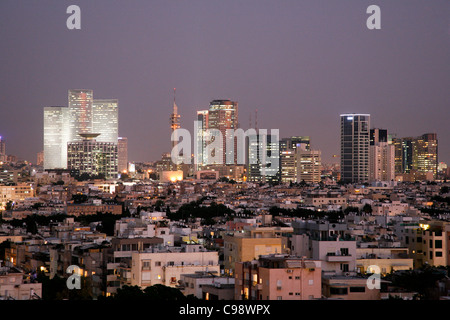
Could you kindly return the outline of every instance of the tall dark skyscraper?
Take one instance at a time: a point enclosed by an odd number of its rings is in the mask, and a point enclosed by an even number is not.
[[[361,183],[368,182],[369,178],[369,155],[370,133],[370,114],[340,114],[341,132],[341,180],[346,183]]]
[[[249,182],[264,183],[273,183],[281,181],[280,152],[279,147],[279,137],[273,133],[262,134],[259,132],[258,134],[249,136],[248,145],[248,166],[247,170]]]

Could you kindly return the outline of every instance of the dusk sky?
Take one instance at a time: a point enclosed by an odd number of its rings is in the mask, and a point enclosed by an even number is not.
[[[119,100],[119,135],[129,138],[129,161],[154,161],[160,159],[161,153],[170,151],[169,115],[172,111],[173,91],[175,86],[182,127],[192,131],[196,110],[206,109],[212,99],[230,99],[239,103],[239,124],[246,130],[249,126],[249,117],[255,119],[254,112],[258,108],[258,128],[279,129],[281,137],[296,135],[310,135],[313,149],[322,149],[323,162],[338,161],[331,156],[340,152],[339,135],[339,114],[344,113],[371,113],[371,127],[387,129],[399,137],[416,136],[431,132],[437,132],[439,143],[439,161],[450,162],[450,0],[220,0],[70,0],[0,0],[0,135],[6,139],[7,153],[35,163],[37,153],[43,149],[43,110],[45,106],[67,105],[68,89],[93,89],[95,98],[113,98]],[[381,7],[381,30],[368,30],[366,8],[373,3]],[[66,25],[68,5],[78,5],[81,9],[81,30],[69,30]]]

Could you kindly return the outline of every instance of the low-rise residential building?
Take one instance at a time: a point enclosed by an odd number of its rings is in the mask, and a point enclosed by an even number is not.
[[[386,248],[382,248],[378,247],[374,248],[356,248],[356,266],[359,272],[363,274],[368,272],[369,267],[374,266],[378,267],[382,275],[402,270],[410,270],[414,267],[412,258],[409,258],[409,252],[408,248],[398,248],[394,247]]]
[[[98,213],[111,213],[117,215],[122,214],[122,205],[118,204],[104,204],[101,203],[97,204],[67,204],[67,215],[74,216],[90,215],[94,215]]]
[[[175,287],[179,284],[178,282],[183,274],[193,274],[196,272],[214,272],[218,274],[220,271],[220,266],[218,262],[218,253],[215,251],[207,251],[200,246],[194,245],[184,245],[178,251],[174,248],[153,252],[133,252],[131,260],[131,281],[130,285],[136,285],[144,288],[151,285],[160,284],[168,286]]]
[[[267,255],[261,257],[257,260],[246,262],[240,262],[236,263],[235,282],[235,300],[309,300],[321,298],[321,262],[316,260],[312,260],[284,255]]]
[[[215,294],[213,290],[204,291],[205,286],[210,286],[214,288],[233,288],[231,300],[234,296],[234,287],[235,279],[231,277],[222,277],[218,274],[214,272],[206,271],[204,272],[198,272],[194,274],[182,274],[179,283],[179,287],[185,296],[192,295],[199,299],[216,300],[222,300],[218,293],[219,290],[215,290]],[[221,295],[225,295],[225,291],[221,291]]]
[[[281,235],[283,233],[274,228],[250,228],[243,231],[243,233],[239,232],[232,234],[224,235],[224,268],[226,274],[233,275],[235,267],[235,263],[250,261],[257,259],[262,255],[286,253],[288,249],[287,244]],[[291,227],[285,230],[289,233],[293,232]]]
[[[22,270],[14,267],[0,266],[0,300],[32,300],[41,299],[42,295],[42,284],[38,282],[29,276],[27,277]]]
[[[367,286],[367,279],[363,277],[345,276],[322,276],[322,292],[325,298],[330,299],[355,300],[381,300],[380,290],[374,286],[373,290]]]

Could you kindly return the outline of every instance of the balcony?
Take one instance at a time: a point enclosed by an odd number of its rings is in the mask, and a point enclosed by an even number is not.
[[[347,262],[353,260],[352,256],[350,255],[337,255],[328,253],[326,257],[326,261],[329,262]]]

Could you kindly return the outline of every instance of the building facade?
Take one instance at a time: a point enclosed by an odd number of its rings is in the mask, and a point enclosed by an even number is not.
[[[96,140],[99,142],[103,142],[118,143],[118,99],[94,99],[92,106],[92,132],[99,133],[99,135]]]
[[[369,174],[369,181],[391,181],[395,179],[395,147],[388,138],[387,130],[383,129],[370,129],[370,138],[369,167],[370,165]]]
[[[236,263],[235,284],[235,300],[307,300],[320,299],[322,294],[321,290],[321,262],[297,257],[291,257],[284,255],[265,255],[254,261]]]
[[[125,137],[119,137],[118,140],[118,172],[120,173],[127,172],[128,168],[128,139]]]
[[[319,183],[321,180],[321,172],[322,168],[321,161],[321,150],[308,150],[302,147],[297,147],[297,174],[296,181],[299,182],[305,181],[307,183]]]
[[[44,107],[44,169],[67,169],[67,144],[69,140],[69,110],[67,107],[57,106],[51,107]]]
[[[96,135],[94,134],[82,134],[84,140],[77,142],[72,142],[68,144],[68,168],[71,170],[78,170],[80,175],[86,173],[92,175],[103,175],[106,179],[117,178],[118,172],[118,164],[117,145],[116,143],[102,142],[98,142],[94,139]]]
[[[72,142],[79,141],[83,141],[79,134],[84,133],[93,133],[93,90],[75,89],[71,89],[68,93],[69,123],[68,122],[69,132],[69,137],[68,141]]]
[[[340,118],[341,124],[341,180],[346,183],[363,183],[369,181],[369,148],[370,138],[369,134],[370,124],[370,114],[341,114]]]

